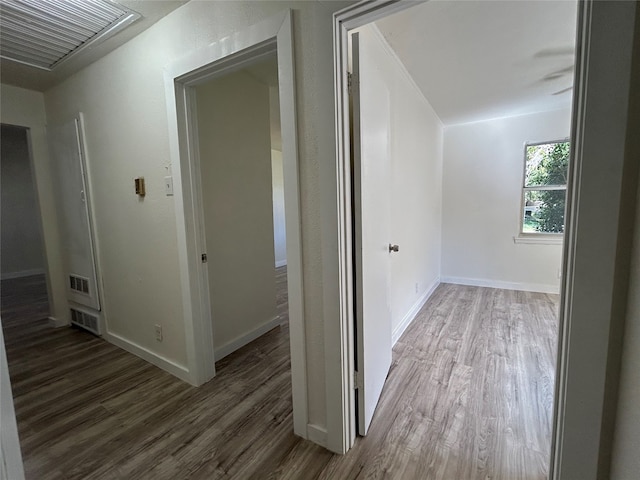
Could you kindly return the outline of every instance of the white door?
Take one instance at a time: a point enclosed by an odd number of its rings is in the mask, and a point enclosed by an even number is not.
[[[389,193],[390,173],[390,102],[388,90],[375,71],[365,49],[361,49],[359,35],[352,35],[352,58],[353,62],[352,87],[354,171],[353,169],[356,268],[355,272],[356,294],[356,349],[358,434],[366,435],[370,425],[391,364],[392,350],[392,332],[390,308],[388,303],[390,239],[390,197]]]
[[[96,280],[97,276],[94,258],[94,246],[89,204],[90,200],[82,140],[82,130],[81,116],[67,123],[51,127],[49,133],[58,210],[58,217],[62,247],[63,264],[65,269],[68,299],[73,301],[100,311],[100,305]]]

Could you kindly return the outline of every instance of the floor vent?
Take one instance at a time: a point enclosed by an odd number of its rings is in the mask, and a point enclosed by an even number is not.
[[[99,316],[94,314],[89,313],[85,311],[80,310],[76,308],[70,308],[71,316],[71,323],[82,328],[87,330],[99,336],[102,335],[102,329],[101,320]]]
[[[77,275],[69,275],[70,283],[70,288],[75,291],[89,295],[89,282],[88,278],[81,277]]]

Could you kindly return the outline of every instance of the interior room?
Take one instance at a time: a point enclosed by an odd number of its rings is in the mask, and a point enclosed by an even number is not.
[[[354,106],[354,141],[363,143],[354,166],[356,205],[355,251],[362,251],[363,266],[354,275],[363,285],[356,295],[366,318],[355,329],[367,343],[377,341],[367,330],[385,328],[384,324],[367,323],[367,316],[384,309],[380,291],[387,288],[394,353],[386,368],[379,365],[383,344],[377,344],[369,360],[383,382],[389,370],[419,386],[409,390],[382,391],[370,434],[377,433],[376,418],[391,418],[398,402],[413,394],[412,408],[423,412],[419,420],[410,415],[399,425],[418,425],[424,448],[416,450],[412,476],[473,478],[479,470],[492,477],[515,478],[524,470],[533,478],[547,478],[550,455],[562,261],[564,218],[554,227],[540,222],[550,214],[551,205],[535,199],[557,194],[564,214],[572,98],[576,4],[478,5],[433,2],[410,8],[353,31],[351,93]],[[380,260],[367,251],[367,239],[387,220],[387,237],[399,248]],[[547,151],[555,145],[568,145],[561,157],[558,184],[545,180],[554,164]],[[385,149],[376,142],[384,122],[380,117],[388,116],[388,159],[374,157],[372,150]],[[358,375],[368,367],[367,346],[358,344]],[[387,287],[373,279],[375,262],[381,263],[380,274],[388,271]],[[531,19],[531,28],[513,25],[511,19],[520,15]],[[417,440],[404,432],[395,440],[401,445]],[[389,221],[380,213],[383,203],[392,204]],[[542,196],[532,188],[536,182],[545,184]],[[380,180],[372,172],[387,163]],[[388,98],[388,110],[375,107]],[[531,156],[540,149],[545,151],[540,160]],[[533,181],[535,169],[543,171],[539,180]],[[487,450],[481,464],[476,452]],[[518,38],[505,45],[503,38]],[[358,428],[361,435],[370,425]]]
[[[1,1],[2,231],[1,478],[365,478],[626,478],[638,471],[638,344],[638,198],[637,132],[640,8],[633,2],[428,1],[415,5],[402,2],[236,1],[67,0],[63,2]],[[346,29],[358,33],[358,104],[373,115],[360,118],[360,132],[387,162],[384,172],[349,159],[343,117],[348,119]],[[356,316],[369,297],[385,322],[375,398],[363,396],[370,378],[359,357],[366,347]],[[366,290],[357,234],[369,225],[388,229],[376,243],[383,270],[377,292]],[[384,191],[369,189],[389,218],[383,225],[364,215],[367,184],[349,184],[351,170],[383,180]],[[66,217],[86,220],[83,245],[68,227]],[[76,182],[65,190],[66,161],[76,164]],[[579,168],[567,170],[566,140],[570,141]],[[6,281],[40,279],[17,293]],[[26,205],[18,214],[4,211],[18,200]],[[386,130],[367,134],[367,120]],[[76,210],[64,210],[62,197],[73,200]],[[22,150],[21,162],[13,163],[13,150]],[[374,24],[353,26],[368,15]]]

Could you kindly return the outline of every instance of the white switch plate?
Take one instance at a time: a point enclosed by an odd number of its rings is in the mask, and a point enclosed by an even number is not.
[[[165,189],[165,193],[167,196],[171,196],[174,194],[173,185],[173,177],[171,176],[166,176],[164,177]]]

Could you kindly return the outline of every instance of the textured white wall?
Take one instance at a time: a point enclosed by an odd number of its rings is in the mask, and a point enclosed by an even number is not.
[[[212,80],[196,88],[202,190],[208,260],[209,282],[215,348],[219,349],[248,334],[276,317],[276,304],[273,229],[269,87],[241,71]]]
[[[415,86],[401,63],[378,31],[372,25],[359,29],[362,58],[374,59],[372,67],[382,79],[390,92],[391,118],[391,176],[390,181],[391,221],[389,242],[400,245],[400,251],[390,256],[390,273],[389,298],[394,336],[406,325],[403,321],[408,313],[440,279],[442,190],[442,124],[429,103]],[[376,98],[361,98],[361,102],[376,102]]]
[[[2,84],[0,88],[0,96],[2,100],[2,107],[0,111],[0,119],[2,123],[20,126],[29,128],[29,134],[32,152],[33,168],[42,224],[42,233],[45,244],[45,260],[48,272],[47,281],[48,285],[50,316],[61,324],[69,322],[69,314],[66,296],[66,282],[60,258],[60,244],[57,218],[55,208],[55,197],[53,193],[46,134],[46,124],[44,96],[40,93]]]
[[[103,278],[105,309],[109,314],[109,328],[126,340],[178,364],[186,365],[185,327],[180,289],[176,223],[173,198],[164,195],[164,177],[171,168],[167,135],[168,128],[163,73],[164,65],[287,8],[293,8],[299,145],[299,170],[302,216],[302,241],[306,347],[309,389],[309,422],[323,426],[326,422],[324,318],[337,322],[339,317],[334,311],[325,312],[324,304],[333,305],[338,286],[336,265],[328,260],[323,266],[322,255],[336,256],[337,236],[331,215],[324,216],[323,211],[335,215],[335,146],[332,57],[332,13],[345,6],[347,2],[206,2],[192,1],[172,13],[131,41],[45,93],[48,123],[62,122],[80,110],[85,115],[88,161],[90,165],[96,228]],[[133,192],[133,177],[145,176],[147,195],[141,202]],[[155,323],[163,324],[164,342],[157,342],[154,337]]]
[[[561,266],[562,245],[514,244],[513,237],[519,233],[525,143],[568,138],[570,127],[570,110],[560,110],[551,112],[498,119],[447,127],[444,131],[443,220],[443,239],[442,276],[444,281],[482,283],[492,286],[557,292],[559,287],[558,270]]]
[[[1,167],[0,178],[1,182],[0,217],[2,224],[0,245],[1,273],[3,278],[13,277],[44,272],[44,267],[40,220],[31,169],[27,133],[24,128],[2,125],[0,144],[1,149],[0,160]]]

